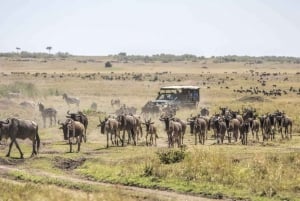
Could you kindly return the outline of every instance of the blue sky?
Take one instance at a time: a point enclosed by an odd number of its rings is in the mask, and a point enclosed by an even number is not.
[[[0,52],[7,52],[16,51],[16,46],[25,51],[36,52],[46,52],[46,46],[52,46],[54,53],[60,51],[80,55],[99,55],[116,54],[120,52],[131,54],[149,55],[162,53],[179,54],[193,54],[201,56],[240,55],[263,56],[263,55],[292,56],[300,57],[300,1],[296,0],[0,0]]]

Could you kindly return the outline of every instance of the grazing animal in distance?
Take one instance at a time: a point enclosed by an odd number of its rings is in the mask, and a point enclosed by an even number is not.
[[[56,118],[57,112],[54,108],[45,108],[45,107],[42,103],[38,103],[39,107],[39,112],[40,110],[43,119],[44,129],[46,126],[46,118],[49,118],[50,120],[50,126],[52,126],[53,120],[54,118],[54,126],[56,122]]]
[[[79,107],[80,102],[79,98],[72,97],[68,96],[65,92],[62,96],[64,100],[65,100],[69,107],[71,103],[72,104],[76,104],[77,107]]]
[[[36,122],[29,120],[25,120],[13,118],[9,118],[5,121],[0,121],[0,134],[1,138],[5,138],[6,139],[10,138],[9,150],[6,156],[7,157],[11,156],[10,155],[11,149],[13,144],[15,144],[20,154],[20,158],[24,158],[21,150],[18,143],[17,144],[17,139],[30,139],[32,142],[32,152],[31,157],[38,154],[39,149],[40,145],[40,138],[38,132],[38,126]]]

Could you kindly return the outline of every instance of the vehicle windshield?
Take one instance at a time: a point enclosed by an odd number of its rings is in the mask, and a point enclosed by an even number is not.
[[[176,100],[176,98],[175,94],[160,94],[157,99],[158,100]]]

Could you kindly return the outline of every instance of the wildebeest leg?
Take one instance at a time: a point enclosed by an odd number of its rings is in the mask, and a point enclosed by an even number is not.
[[[70,153],[72,153],[72,142],[70,138],[69,139],[69,143],[70,149]]]
[[[109,132],[106,133],[107,140],[107,144],[106,148],[110,147],[109,146]]]
[[[11,141],[9,145],[9,150],[7,154],[6,153],[6,157],[9,157],[10,155],[11,149],[13,144],[15,140],[10,139],[12,140]]]
[[[148,146],[148,134],[150,133],[146,132],[146,137],[145,135],[146,141],[146,146]]]
[[[36,146],[37,142],[35,138],[33,141],[32,139],[33,146],[32,144],[33,148],[31,156],[32,157],[35,155],[37,155]]]
[[[222,133],[221,136],[221,144],[223,144],[225,133]]]
[[[131,131],[131,133],[133,140],[135,146],[136,144],[136,133],[133,128],[129,131]]]
[[[80,152],[80,148],[82,139],[82,137],[81,135],[79,140],[78,138],[80,137],[77,137],[77,139],[78,147],[77,152]]]
[[[128,139],[127,144],[130,144],[131,139],[131,135],[130,131],[131,133],[130,129],[127,129]]]
[[[115,129],[114,133],[115,131],[115,135],[117,135],[117,137],[123,145],[123,141],[120,136],[120,131],[116,129]],[[119,144],[118,145],[119,147]]]
[[[125,138],[125,130],[123,130],[122,139],[122,146],[124,146]]]
[[[290,130],[289,135],[290,133],[289,138],[292,139],[292,121],[290,125]]]
[[[150,141],[149,145],[152,146],[153,144],[153,134],[151,132],[150,137]]]
[[[14,142],[16,146],[19,151],[20,155],[20,158],[23,159],[23,154],[15,138]]]
[[[197,140],[198,142],[197,135],[198,135],[197,131],[193,131],[195,132],[193,133],[195,137],[195,145],[197,145]],[[200,136],[199,139],[200,141]]]
[[[202,138],[200,143],[203,145],[204,145],[205,141],[205,131],[202,131],[201,134],[201,138]]]

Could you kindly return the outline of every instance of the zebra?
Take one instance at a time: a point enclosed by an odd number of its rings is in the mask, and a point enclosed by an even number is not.
[[[46,125],[46,118],[50,118],[50,126],[52,126],[52,118],[54,118],[54,124],[55,126],[57,111],[53,108],[45,108],[43,104],[41,103],[37,104],[39,105],[39,110],[41,113],[43,119],[44,127],[45,129]]]
[[[79,106],[80,102],[80,100],[79,99],[74,97],[69,97],[65,92],[63,95],[63,100],[64,98],[66,102],[70,107],[70,104],[76,104],[77,108]]]

